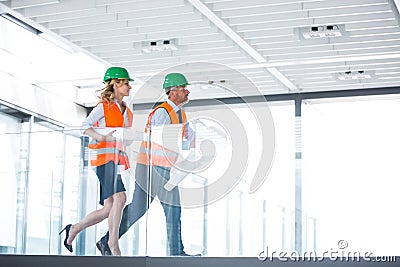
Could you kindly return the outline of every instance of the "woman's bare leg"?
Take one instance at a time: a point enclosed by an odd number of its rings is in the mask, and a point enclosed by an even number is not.
[[[104,201],[104,205],[101,209],[97,210],[94,211],[90,213],[78,223],[72,225],[70,229],[69,236],[68,240],[67,241],[68,244],[72,244],[72,243],[75,238],[77,234],[86,228],[96,224],[102,221],[108,217],[111,209],[113,205],[113,200],[110,196],[110,198],[108,198]]]
[[[109,239],[108,244],[113,255],[119,256],[122,254],[121,253],[118,242],[119,236],[119,228],[122,216],[122,211],[125,205],[126,201],[126,196],[125,192],[119,192],[115,194],[110,198],[113,198],[113,204],[109,213],[108,221],[109,235]]]

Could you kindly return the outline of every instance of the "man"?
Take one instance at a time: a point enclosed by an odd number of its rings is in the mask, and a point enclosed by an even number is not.
[[[149,135],[149,140],[143,141],[140,148],[135,173],[135,187],[132,202],[124,208],[119,231],[119,237],[126,233],[131,226],[146,213],[149,205],[148,200],[152,202],[155,196],[159,197],[166,218],[166,222],[169,256],[192,256],[185,253],[181,235],[181,213],[179,188],[175,187],[168,191],[164,187],[170,178],[170,170],[179,155],[175,152],[156,143],[151,142],[152,127],[170,124],[187,123],[185,113],[181,108],[188,100],[189,91],[186,87],[189,83],[184,75],[180,73],[170,73],[165,76],[163,88],[168,97],[167,101],[155,107],[148,116],[145,131]],[[108,232],[96,245],[103,255],[112,255],[107,244],[109,236]],[[183,127],[183,135],[187,136],[188,127]]]

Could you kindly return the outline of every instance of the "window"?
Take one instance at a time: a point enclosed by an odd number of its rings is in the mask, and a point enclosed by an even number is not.
[[[400,110],[400,100],[387,97],[364,97],[362,98],[350,98],[332,101],[307,101],[302,105],[303,133],[303,189],[304,209],[309,216],[315,219],[315,236],[310,230],[307,235],[310,243],[315,238],[315,250],[321,252],[333,248],[337,248],[339,240],[345,240],[348,244],[348,251],[371,252],[375,255],[395,255],[400,232],[398,228],[400,221],[397,208],[400,199],[398,194],[400,169],[399,170],[400,130],[399,118]],[[313,248],[309,242],[307,249]]]

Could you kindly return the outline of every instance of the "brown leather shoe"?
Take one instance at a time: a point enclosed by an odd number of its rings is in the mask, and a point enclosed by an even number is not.
[[[96,244],[97,249],[100,251],[102,256],[112,256],[112,253],[107,243],[102,242],[102,240],[99,240]]]

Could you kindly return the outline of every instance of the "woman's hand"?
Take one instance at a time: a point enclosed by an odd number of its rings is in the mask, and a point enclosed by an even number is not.
[[[100,141],[106,141],[111,142],[109,141],[114,141],[117,139],[112,135],[117,131],[115,130],[114,130],[110,132],[106,135],[102,136],[102,140]]]

